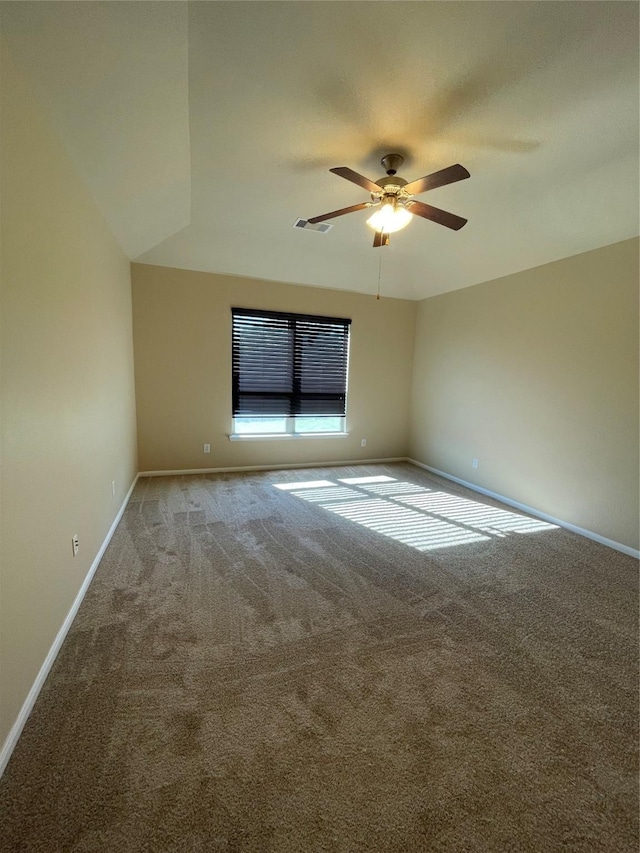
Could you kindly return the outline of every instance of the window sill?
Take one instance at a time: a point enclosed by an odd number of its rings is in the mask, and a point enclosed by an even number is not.
[[[325,433],[298,433],[294,434],[290,433],[284,434],[230,434],[228,437],[230,441],[242,441],[287,440],[310,439],[328,439],[349,437],[349,433],[345,432],[327,432]]]

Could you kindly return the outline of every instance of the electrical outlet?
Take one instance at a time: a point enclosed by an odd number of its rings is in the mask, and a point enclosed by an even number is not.
[[[475,457],[472,461],[472,467],[475,469],[479,468],[478,467],[478,459],[476,458]]]
[[[203,452],[206,453],[210,453],[210,444],[206,443],[203,446]]]
[[[72,538],[72,550],[74,558],[78,553],[79,547],[79,538],[77,534],[74,534]]]
[[[361,447],[366,447],[367,441],[367,440],[368,439],[364,438],[362,439],[361,440]]]

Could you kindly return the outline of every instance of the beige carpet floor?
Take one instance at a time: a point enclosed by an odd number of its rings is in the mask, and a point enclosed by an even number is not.
[[[637,563],[634,559],[529,517],[405,464],[140,479],[0,784],[1,851],[164,851],[228,853],[349,853],[353,851],[479,853],[638,851],[638,750]]]

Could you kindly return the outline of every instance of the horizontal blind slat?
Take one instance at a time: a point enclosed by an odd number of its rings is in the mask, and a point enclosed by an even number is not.
[[[346,319],[232,308],[232,328],[233,416],[257,414],[284,415],[344,416],[346,412],[346,392],[349,328],[351,321]]]

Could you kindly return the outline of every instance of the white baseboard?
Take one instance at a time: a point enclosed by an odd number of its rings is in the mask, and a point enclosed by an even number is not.
[[[67,615],[55,638],[13,726],[0,750],[0,778],[3,773],[41,690],[82,602],[95,573],[128,503],[139,476],[137,474],[85,578]]]
[[[557,518],[534,508],[472,483],[429,466],[409,457],[405,460],[414,465],[446,479],[457,483],[465,487],[500,501],[505,504],[521,510],[533,516],[557,525],[599,543],[640,560],[640,551],[602,536],[594,532]]]
[[[318,468],[343,466],[390,463],[408,461],[406,457],[381,458],[316,462],[295,463],[226,467],[146,471],[138,473],[138,477],[150,477],[218,473],[226,473],[294,469]]]

